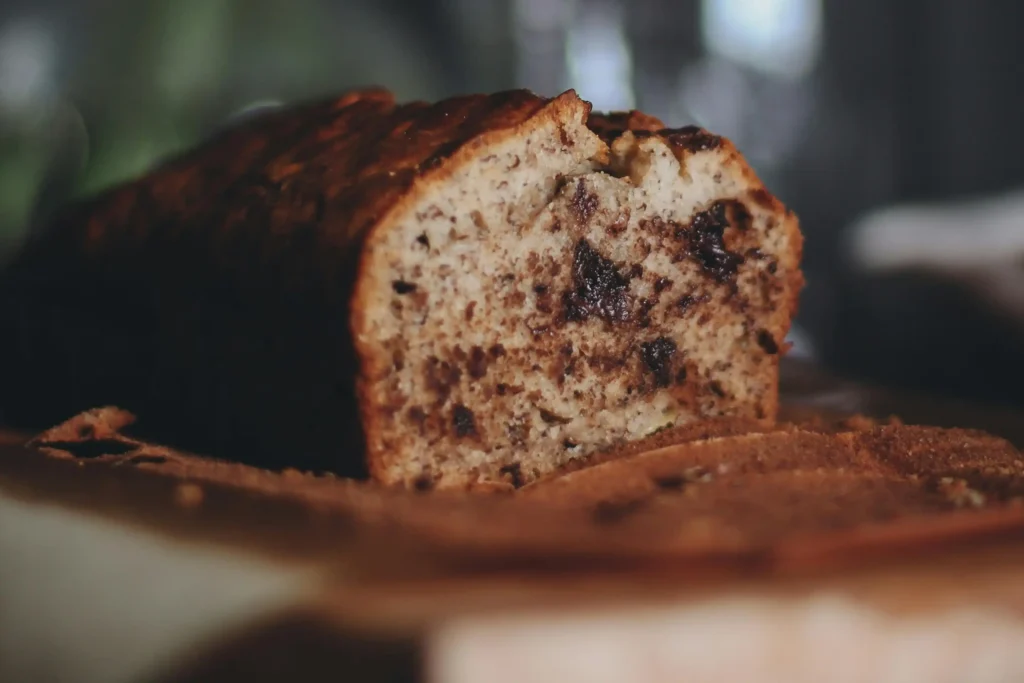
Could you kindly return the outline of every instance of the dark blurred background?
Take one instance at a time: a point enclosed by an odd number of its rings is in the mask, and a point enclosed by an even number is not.
[[[641,108],[675,125],[698,123],[734,139],[772,190],[800,214],[807,239],[805,262],[808,283],[794,339],[797,352],[848,376],[993,402],[1024,404],[1024,316],[976,282],[990,256],[964,272],[911,263],[880,272],[849,258],[850,228],[875,208],[902,204],[983,200],[954,223],[968,241],[984,219],[985,200],[1015,188],[1024,178],[1024,40],[1024,5],[1011,0],[458,0],[4,0],[0,4],[0,256],[12,254],[23,237],[63,203],[143,172],[159,159],[256,110],[368,84],[383,84],[404,100],[524,86],[550,96],[572,86],[599,109]],[[991,256],[1008,273],[1024,262],[1024,213],[1013,206],[1001,246]],[[910,246],[933,241],[925,231]]]

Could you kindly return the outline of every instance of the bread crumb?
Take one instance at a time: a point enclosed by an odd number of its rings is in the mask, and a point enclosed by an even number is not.
[[[948,477],[942,477],[939,482],[939,490],[958,508],[968,507],[979,508],[984,507],[986,500],[985,495],[974,489],[970,488],[965,480]]]
[[[687,482],[696,483],[706,483],[712,481],[712,472],[701,466],[697,466],[684,469],[683,476]]]

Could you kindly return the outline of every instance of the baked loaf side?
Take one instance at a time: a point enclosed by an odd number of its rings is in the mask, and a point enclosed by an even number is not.
[[[575,505],[590,511],[595,524],[664,539],[703,538],[710,542],[775,543],[786,538],[815,533],[824,544],[820,553],[827,556],[831,543],[841,543],[841,531],[874,526],[885,537],[884,524],[903,521],[902,542],[911,545],[929,542],[929,524],[942,536],[939,513],[980,512],[992,515],[996,526],[1020,524],[1020,497],[1024,490],[1024,464],[1019,450],[1003,439],[973,430],[897,425],[887,425],[836,433],[811,432],[798,429],[717,437],[651,450],[531,484],[516,494],[531,501]],[[962,531],[970,531],[971,520],[961,517]],[[949,519],[946,531],[953,532],[956,525]]]
[[[398,106],[387,92],[373,90],[270,114],[228,132],[130,183],[73,208],[28,247],[0,282],[0,344],[9,381],[0,391],[0,407],[13,424],[42,428],[84,408],[114,404],[138,414],[153,438],[173,445],[257,464],[360,474],[364,464],[382,482],[425,488],[507,482],[518,486],[597,450],[706,417],[770,419],[776,412],[778,356],[796,304],[801,240],[795,217],[769,194],[729,142],[699,129],[664,130],[660,121],[639,113],[596,115],[571,91],[551,100],[520,91]]]
[[[556,103],[524,91],[462,97],[431,104],[416,102],[398,105],[386,90],[365,90],[265,114],[224,132],[135,180],[68,208],[44,233],[35,237],[0,276],[0,347],[5,381],[0,387],[0,414],[9,425],[35,431],[90,407],[116,404],[142,417],[147,437],[190,450],[272,467],[292,466],[360,476],[366,473],[354,388],[356,362],[349,326],[350,302],[361,245],[369,230],[419,178],[440,171],[452,153],[484,132],[511,129]]]
[[[565,95],[519,129],[481,138],[454,155],[442,173],[423,181],[374,229],[365,246],[354,301],[353,329],[362,364],[359,389],[371,468],[377,479],[425,488],[505,480],[520,486],[573,460],[618,443],[644,438],[657,430],[710,417],[773,419],[777,409],[778,360],[797,300],[801,241],[795,217],[770,195],[729,141],[696,128],[666,130],[656,119],[635,113],[590,117],[587,104]]]

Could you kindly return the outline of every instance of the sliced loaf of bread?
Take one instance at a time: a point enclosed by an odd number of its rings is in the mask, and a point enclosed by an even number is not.
[[[671,129],[641,113],[598,115],[571,90],[551,100],[520,91],[398,106],[387,92],[367,91],[262,116],[70,211],[25,250],[0,283],[5,377],[0,406],[12,421],[44,425],[95,405],[116,404],[135,412],[164,442],[264,465],[367,472],[381,482],[424,489],[504,482],[523,485],[572,461],[660,430],[714,417],[771,420],[777,411],[778,362],[801,287],[801,237],[795,216],[770,194],[730,142],[698,128]]]

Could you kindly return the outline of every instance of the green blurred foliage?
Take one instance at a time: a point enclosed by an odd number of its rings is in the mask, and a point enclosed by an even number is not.
[[[26,232],[31,220],[72,198],[88,195],[140,174],[166,156],[196,143],[221,125],[230,115],[258,101],[288,102],[323,96],[363,84],[386,84],[404,98],[432,98],[445,91],[440,67],[426,55],[414,26],[370,2],[333,2],[322,0],[103,0],[83,1],[79,6],[72,2],[56,52],[60,67],[48,95],[14,111],[0,112],[0,256],[14,248]]]

